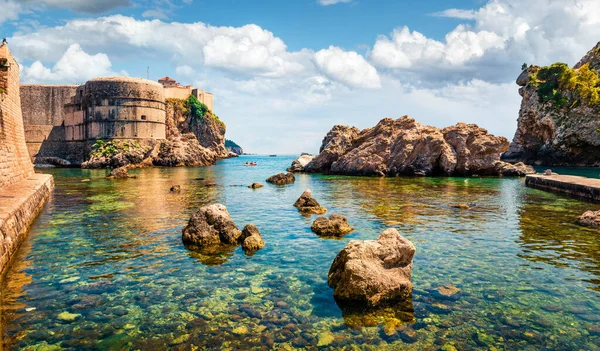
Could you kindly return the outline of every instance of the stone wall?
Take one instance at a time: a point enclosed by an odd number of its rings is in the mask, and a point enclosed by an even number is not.
[[[0,133],[0,189],[11,184],[18,182],[32,175],[34,171],[26,146],[23,122],[21,111],[20,90],[20,72],[18,64],[11,54],[6,43],[0,46],[0,90]]]
[[[65,142],[67,138],[67,109],[64,107],[70,105],[79,85],[21,85],[20,89],[21,105],[24,123],[25,137],[29,154],[34,161],[49,157],[56,157],[64,159],[76,164],[82,162],[83,154],[82,142],[71,145]],[[72,136],[74,126],[69,129]]]

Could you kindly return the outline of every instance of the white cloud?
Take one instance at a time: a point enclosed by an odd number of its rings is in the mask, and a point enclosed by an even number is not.
[[[370,64],[358,53],[345,51],[338,47],[331,46],[327,49],[321,50],[315,53],[314,58],[316,64],[323,74],[329,78],[343,83],[351,87],[358,88],[380,88],[381,84],[379,76],[376,69]]]
[[[175,69],[177,75],[183,77],[192,77],[196,75],[196,70],[191,67],[187,65],[182,65],[184,66],[180,66],[176,67],[176,71]]]
[[[353,0],[318,0],[319,4],[320,4],[324,6],[332,5],[340,3],[349,3]]]
[[[10,20],[14,20],[18,19],[19,15],[23,10],[20,4],[13,1],[7,0],[0,0],[0,24],[6,21]]]
[[[103,54],[90,55],[83,51],[78,44],[72,44],[51,69],[44,66],[41,61],[36,61],[28,67],[24,66],[22,69],[22,81],[25,83],[83,83],[89,79],[94,77],[112,75],[116,74],[111,69],[112,65],[107,55]]]
[[[476,10],[448,9],[434,15],[473,21],[473,24],[461,24],[447,34],[443,41],[433,40],[418,32],[412,32],[406,27],[397,28],[388,36],[382,36],[377,39],[369,56],[380,69],[388,69],[398,77],[418,83],[433,84],[454,81],[477,79],[500,82],[512,81],[518,75],[520,66],[524,62],[542,64],[547,64],[557,61],[563,61],[573,64],[594,45],[600,37],[600,2],[595,0],[532,0],[528,1],[514,0],[490,0],[487,4]]]

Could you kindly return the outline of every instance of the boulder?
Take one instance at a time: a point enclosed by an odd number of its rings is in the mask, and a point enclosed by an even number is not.
[[[328,211],[325,207],[321,206],[317,200],[312,197],[312,193],[310,189],[306,189],[302,194],[296,201],[294,204],[295,208],[296,206],[300,212],[307,215],[314,214],[324,214]]]
[[[599,228],[600,226],[600,211],[587,211],[582,215],[580,216],[577,222],[579,225],[594,228]]]
[[[495,161],[495,169],[499,175],[506,176],[515,176],[522,177],[529,174],[534,174],[536,173],[535,169],[531,166],[527,165],[522,162],[520,162],[513,164],[502,161]]]
[[[443,129],[422,125],[407,115],[398,119],[384,118],[375,127],[359,130],[345,126],[335,126],[327,135],[323,142],[320,153],[304,167],[307,172],[322,172],[334,174],[391,176],[400,175],[422,176],[439,175],[455,176],[484,175],[523,175],[531,170],[524,167],[516,166],[500,161],[500,155],[509,149],[508,139],[489,134],[486,130],[474,124],[459,123]]]
[[[312,225],[311,230],[318,235],[323,236],[333,236],[340,237],[349,233],[353,231],[353,228],[349,225],[347,220],[344,216],[336,214],[332,214],[328,218],[320,217],[315,220]]]
[[[202,207],[201,209],[192,216],[187,225],[183,228],[182,237],[184,244],[193,245],[200,248],[212,245],[224,244],[231,245],[237,244],[242,233],[236,226],[229,214],[225,206],[220,203]]]
[[[291,167],[286,170],[289,172],[303,172],[305,167],[308,163],[314,159],[314,156],[305,154],[301,156],[292,162]]]
[[[293,183],[295,180],[295,176],[291,173],[286,173],[288,174],[282,173],[278,173],[280,174],[274,175],[265,180],[268,182],[277,185],[284,185]]]
[[[123,179],[130,178],[129,174],[128,173],[128,168],[127,166],[123,166],[111,170],[111,171],[107,177],[107,178],[114,179]]]
[[[246,254],[250,254],[255,252],[263,248],[265,244],[260,233],[257,228],[254,224],[249,224],[244,227],[240,240],[242,244],[242,248]]]
[[[264,184],[258,183],[255,182],[248,186],[248,188],[256,189],[261,188],[265,185],[262,185]]]
[[[400,235],[396,229],[388,229],[383,232],[377,240],[357,241],[352,241],[343,249],[338,254],[333,262],[328,275],[328,285],[334,289],[334,296],[338,303],[359,303],[371,307],[375,307],[405,301],[412,299],[412,285],[410,280],[412,271],[412,260],[415,253],[415,247],[411,242]]]

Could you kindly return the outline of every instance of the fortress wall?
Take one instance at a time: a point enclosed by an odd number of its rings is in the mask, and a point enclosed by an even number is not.
[[[25,141],[25,136],[22,116],[21,111],[20,90],[20,72],[18,64],[9,51],[7,45],[3,44],[0,47],[0,89],[2,89],[0,96],[0,189],[6,186],[20,181],[34,174],[33,165],[29,157]]]
[[[21,109],[20,92],[20,74],[19,65],[9,52],[7,45],[3,43],[0,47],[0,98],[0,275],[5,271],[18,248],[26,236],[27,232],[49,197],[54,185],[52,175],[34,173],[33,166],[27,150]]]
[[[75,95],[78,87],[77,85],[21,85],[20,90],[23,118],[25,125],[42,125],[61,126],[65,120],[66,114],[65,105],[70,104],[72,99]]]
[[[165,94],[165,98],[186,99],[192,94],[192,88],[190,87],[166,87],[164,88]]]

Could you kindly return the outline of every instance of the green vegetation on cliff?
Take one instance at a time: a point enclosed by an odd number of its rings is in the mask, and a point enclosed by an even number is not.
[[[111,157],[119,153],[127,153],[133,150],[142,148],[139,142],[135,141],[111,141],[97,140],[92,147],[92,152],[91,157]]]
[[[218,116],[211,111],[206,105],[198,100],[196,96],[190,95],[187,99],[167,98],[166,103],[172,106],[175,112],[176,116],[189,116],[192,122],[196,122],[201,120],[205,118],[212,118],[216,120],[220,124],[224,125],[223,121],[220,121]],[[180,120],[177,122],[181,122]]]
[[[566,63],[556,63],[549,66],[541,67],[530,67],[530,85],[536,88],[541,102],[552,102],[555,107],[559,108],[566,107],[575,107],[579,105],[595,105],[600,103],[600,79],[597,72],[593,70],[586,64],[577,69],[570,69]]]

